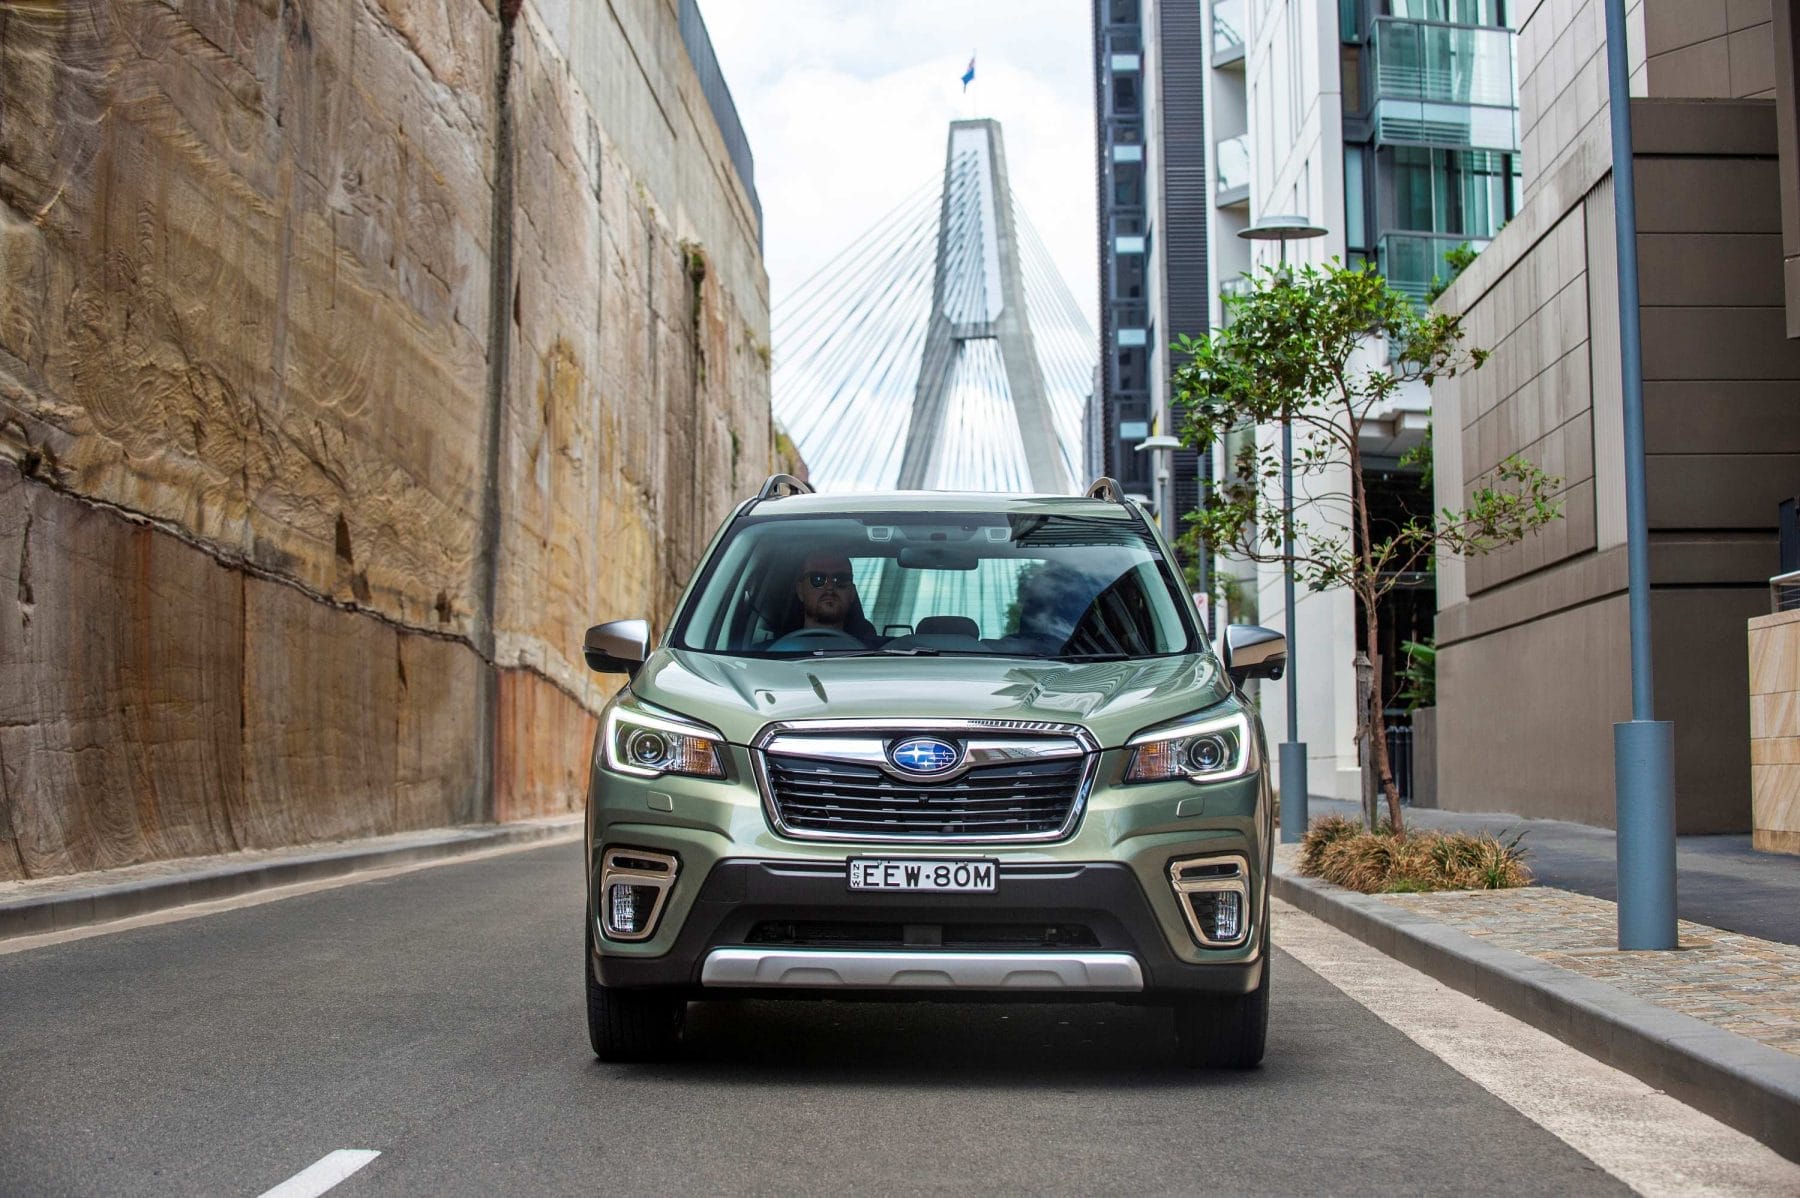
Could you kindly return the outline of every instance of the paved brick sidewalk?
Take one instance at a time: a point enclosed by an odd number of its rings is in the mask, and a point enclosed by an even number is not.
[[[1800,946],[1800,857],[1752,851],[1749,836],[1679,836],[1677,851],[1677,907],[1680,917],[1715,928],[1744,933],[1765,940]],[[1552,820],[1527,820],[1508,814],[1476,814],[1414,808],[1406,814],[1409,825],[1424,829],[1458,830],[1510,837],[1523,832],[1528,864],[1541,885],[1579,893],[1610,902],[1616,899],[1615,839],[1611,830]],[[1356,805],[1314,796],[1309,803],[1309,815],[1315,819],[1331,813],[1356,818]]]
[[[1673,952],[1622,952],[1616,949],[1616,905],[1601,899],[1545,886],[1511,890],[1373,896],[1443,923],[1492,945],[1518,952],[1611,985],[1633,996],[1793,1054],[1800,1055],[1800,948],[1684,921],[1679,924],[1680,950]]]

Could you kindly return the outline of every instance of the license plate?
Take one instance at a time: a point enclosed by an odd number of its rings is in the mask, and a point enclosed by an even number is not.
[[[994,860],[976,859],[851,858],[848,862],[849,890],[864,890],[950,892],[994,892],[997,888],[997,864]]]

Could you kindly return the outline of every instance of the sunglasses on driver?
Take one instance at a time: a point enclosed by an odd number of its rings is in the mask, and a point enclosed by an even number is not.
[[[854,584],[854,578],[852,573],[843,571],[838,572],[811,572],[806,577],[809,584],[813,589],[822,589],[828,581],[841,590]]]

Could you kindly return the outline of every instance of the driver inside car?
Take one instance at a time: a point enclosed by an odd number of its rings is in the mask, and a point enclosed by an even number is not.
[[[804,560],[795,583],[795,589],[803,614],[802,628],[831,628],[856,637],[856,631],[850,627],[853,612],[860,608],[853,573],[848,558],[836,553],[815,551]]]

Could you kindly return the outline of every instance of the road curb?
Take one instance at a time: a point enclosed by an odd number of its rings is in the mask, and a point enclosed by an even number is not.
[[[1800,1058],[1626,994],[1611,986],[1512,951],[1492,946],[1434,920],[1319,880],[1278,871],[1273,878],[1273,895],[1439,981],[1527,1023],[1754,1138],[1791,1160],[1800,1161]]]
[[[581,815],[562,819],[454,828],[396,843],[358,842],[254,862],[233,861],[229,856],[205,859],[192,870],[165,876],[107,883],[45,894],[0,899],[0,940],[57,932],[152,913],[188,904],[230,898],[267,889],[349,875],[378,868],[440,860],[493,849],[520,846],[576,837],[582,825]]]

